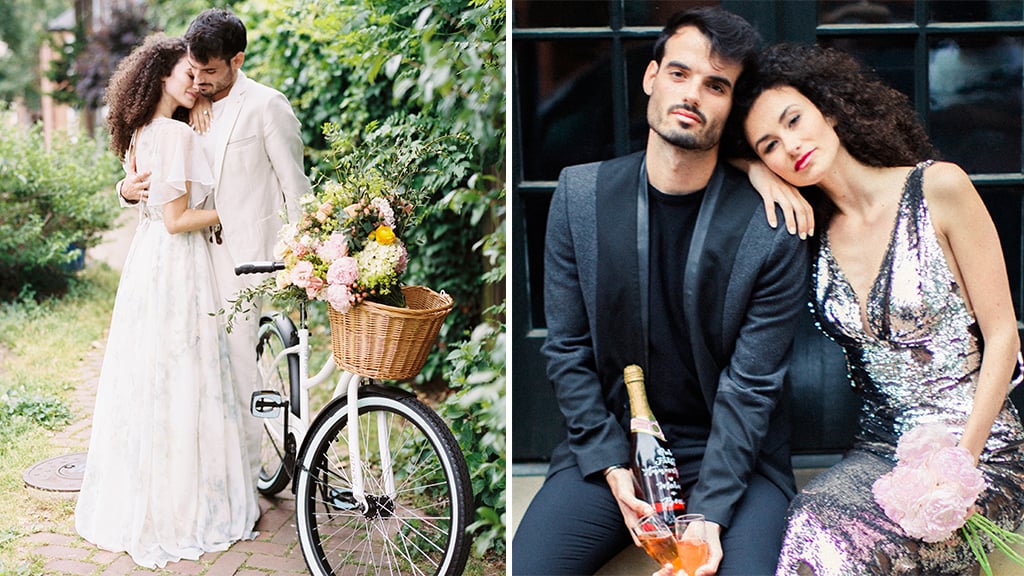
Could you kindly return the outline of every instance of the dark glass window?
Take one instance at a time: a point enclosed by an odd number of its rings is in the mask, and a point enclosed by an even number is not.
[[[912,22],[914,15],[914,5],[912,0],[867,1],[861,0],[818,0],[818,23],[826,25],[837,24],[877,24],[903,22]]]
[[[605,0],[538,0],[533,1],[516,1],[512,3],[516,28],[584,27],[607,26],[609,21],[609,2]]]
[[[854,56],[868,69],[874,71],[882,81],[904,93],[913,103],[915,91],[914,78],[915,80],[914,37],[869,36],[821,37],[820,44],[844,51]]]
[[[929,105],[928,114],[931,138],[946,159],[957,163],[970,173],[1020,172],[1021,168],[1021,116],[1022,48],[1021,39],[993,34],[973,34],[975,35],[932,39],[930,43],[928,72],[929,84]]]
[[[1024,270],[1022,264],[1024,257],[1022,250],[1021,236],[1024,224],[1022,220],[1022,198],[1024,198],[1024,186],[978,186],[979,192],[994,222],[999,235],[1009,278],[1011,294],[1017,318],[1020,318],[1024,305],[1022,301],[1022,285],[1024,285]]]
[[[930,20],[934,22],[1001,22],[1021,20],[1024,15],[1024,4],[1019,0],[931,0],[928,4]]]
[[[670,16],[677,12],[697,6],[716,6],[720,3],[715,0],[653,0],[649,1],[625,1],[624,6],[624,18],[627,26],[648,26],[660,28],[664,26]]]

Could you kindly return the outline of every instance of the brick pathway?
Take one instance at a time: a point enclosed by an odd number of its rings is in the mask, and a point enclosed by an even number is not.
[[[73,523],[73,510],[77,493],[50,492],[24,486],[25,502],[32,524],[21,528],[28,534],[16,543],[19,558],[41,568],[41,572],[33,570],[31,574],[95,576],[117,576],[131,574],[157,574],[211,576],[265,576],[269,574],[308,574],[297,540],[294,518],[294,501],[289,487],[275,499],[260,498],[261,517],[256,527],[260,534],[255,540],[237,543],[226,551],[205,554],[197,561],[185,561],[169,564],[163,569],[153,570],[137,566],[127,554],[102,551],[76,535]],[[81,363],[76,387],[69,395],[69,405],[77,420],[61,431],[53,433],[50,439],[56,455],[86,452],[91,429],[91,417],[105,342],[97,342]],[[106,241],[89,254],[91,259],[101,259],[120,269],[134,226],[134,216],[127,213],[121,221],[122,226],[108,235]]]
[[[73,506],[77,493],[48,492],[26,486],[26,505],[49,511],[60,510],[60,517],[36,517],[34,526],[24,527],[29,534],[18,542],[19,554],[23,559],[39,558],[43,575],[115,576],[145,573],[206,576],[264,576],[268,574],[307,574],[301,551],[298,547],[294,521],[294,500],[288,488],[276,499],[260,498],[261,518],[256,528],[260,533],[256,540],[237,543],[226,551],[205,554],[197,561],[185,561],[169,564],[162,570],[152,570],[136,566],[127,554],[102,551],[76,535],[73,526]],[[78,384],[70,396],[71,410],[80,419],[52,436],[51,441],[58,453],[72,454],[87,451],[91,425],[91,415],[103,352],[102,343],[98,343],[82,362]],[[61,501],[65,501],[66,506],[54,506]]]

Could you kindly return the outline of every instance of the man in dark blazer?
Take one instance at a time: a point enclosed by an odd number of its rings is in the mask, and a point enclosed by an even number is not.
[[[766,224],[762,201],[743,174],[719,159],[719,144],[737,79],[756,49],[760,38],[745,20],[718,9],[699,9],[675,15],[660,36],[642,82],[648,97],[649,136],[645,153],[564,169],[553,197],[547,224],[545,272],[548,374],[566,422],[567,438],[553,452],[548,475],[517,529],[510,560],[513,574],[591,574],[632,542],[628,527],[653,507],[637,498],[630,473],[629,405],[623,382],[623,367],[636,363],[645,369],[648,400],[676,456],[688,512],[705,514],[712,557],[697,574],[773,575],[785,524],[785,509],[795,490],[790,461],[788,423],[784,417],[783,381],[795,325],[806,291],[807,253],[798,238]]]

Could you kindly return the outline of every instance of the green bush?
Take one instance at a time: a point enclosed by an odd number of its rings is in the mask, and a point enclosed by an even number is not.
[[[470,339],[448,355],[451,370],[448,375],[452,384],[460,387],[459,391],[448,399],[439,411],[451,427],[466,456],[476,501],[476,521],[468,527],[474,535],[474,551],[481,555],[489,551],[501,556],[505,549],[506,500],[505,489],[505,332],[485,322],[475,329]]]
[[[112,187],[119,174],[118,160],[94,140],[81,135],[55,134],[48,149],[40,127],[25,130],[14,128],[0,131],[0,300],[8,300],[25,293],[45,294],[64,290],[70,273],[68,264],[81,256],[81,251],[98,243],[102,232],[111,227],[119,211]]]

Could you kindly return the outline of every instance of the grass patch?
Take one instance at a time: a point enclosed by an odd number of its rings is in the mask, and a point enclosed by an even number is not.
[[[0,573],[33,573],[37,561],[18,556],[18,541],[25,536],[44,529],[73,535],[74,495],[42,493],[25,488],[22,476],[25,470],[38,461],[63,454],[68,449],[53,445],[53,432],[90,415],[71,411],[70,393],[81,379],[80,363],[103,336],[108,326],[119,274],[103,264],[89,267],[74,279],[64,297],[36,301],[33,294],[25,291],[18,301],[0,304]]]

